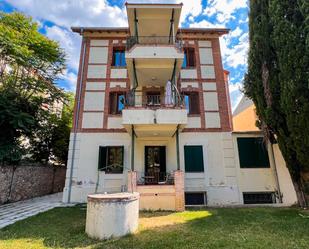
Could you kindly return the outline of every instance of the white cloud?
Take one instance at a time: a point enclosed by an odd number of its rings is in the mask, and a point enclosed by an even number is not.
[[[208,21],[204,19],[205,20],[203,20],[199,22],[192,23],[191,22],[190,27],[197,28],[223,28],[223,26],[219,24],[215,24]]]
[[[71,68],[77,71],[78,67],[80,50],[80,41],[81,39],[79,35],[58,26],[55,25],[51,27],[45,27],[46,32],[46,36],[50,38],[51,39],[58,41],[60,45],[65,51],[67,55],[67,65]]]
[[[67,85],[66,83],[65,90],[75,92],[76,88],[77,78],[77,74],[69,71],[67,69],[64,73],[64,74],[61,78],[61,79],[66,81]]]
[[[241,91],[243,87],[243,86],[242,84],[238,82],[239,83],[232,84],[231,82],[229,85],[229,92],[231,93],[237,91]]]
[[[225,36],[220,38],[220,42],[221,52],[223,58],[223,62],[228,66],[236,69],[237,67],[242,65],[246,65],[247,61],[247,55],[249,47],[248,36],[248,32],[244,33],[238,38],[239,42],[238,43],[234,45],[230,45],[230,41],[231,37],[229,36]]]
[[[63,26],[68,28],[72,26],[127,26],[126,13],[125,8],[120,8],[116,6],[112,6],[105,0],[80,0],[76,1],[70,0],[22,0],[7,0],[8,3],[39,20],[48,20],[60,26]]]
[[[207,15],[216,13],[217,15],[216,17],[218,22],[221,24],[225,24],[231,19],[236,17],[233,17],[233,13],[237,10],[241,8],[246,8],[247,6],[247,0],[210,0],[208,3],[206,8],[204,9],[203,14]]]

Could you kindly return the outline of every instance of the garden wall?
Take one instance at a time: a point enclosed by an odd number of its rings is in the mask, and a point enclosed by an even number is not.
[[[14,202],[22,200],[54,193],[63,191],[65,181],[66,167],[62,166],[42,165],[23,165],[15,166],[9,165],[0,166],[0,205],[6,203],[10,202]]]

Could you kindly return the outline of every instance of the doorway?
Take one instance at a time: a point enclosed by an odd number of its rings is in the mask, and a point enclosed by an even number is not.
[[[145,184],[157,184],[160,182],[165,181],[166,177],[166,146],[145,146]]]

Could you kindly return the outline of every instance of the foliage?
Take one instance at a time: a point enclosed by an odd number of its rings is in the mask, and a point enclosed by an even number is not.
[[[57,43],[50,40],[38,32],[38,25],[30,18],[16,12],[9,14],[0,12],[0,161],[3,162],[15,163],[20,160],[22,156],[30,145],[27,140],[34,136],[39,136],[39,128],[50,119],[49,114],[52,113],[51,108],[55,101],[61,101],[64,93],[55,87],[54,83],[65,68],[65,57],[64,53]]]
[[[304,201],[302,197],[303,184],[302,177],[303,172],[309,169],[309,131],[308,133],[309,122],[309,5],[308,1],[302,0],[297,1],[279,0],[262,0],[258,1],[250,1],[250,11],[249,22],[250,32],[249,36],[250,42],[250,46],[248,62],[248,71],[245,77],[245,92],[254,102],[259,120],[259,125],[271,142],[278,142],[280,148],[287,164],[297,191],[300,204],[304,205]]]
[[[136,249],[157,249],[210,248],[214,249],[219,248],[254,248],[258,249],[277,248],[290,248],[305,249],[309,248],[309,222],[306,214],[299,214],[299,210],[287,208],[224,208],[182,212],[178,213],[168,212],[140,212],[139,227],[137,232],[131,235],[120,238],[115,238],[104,241],[95,240],[88,237],[85,232],[86,207],[71,207],[69,208],[57,208],[16,223],[0,231],[0,248],[4,249],[13,248],[73,248]]]

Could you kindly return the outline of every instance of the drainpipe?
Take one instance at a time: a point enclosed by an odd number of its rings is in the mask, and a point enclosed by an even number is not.
[[[132,127],[132,132],[131,147],[131,171],[134,171],[134,158],[135,142],[135,134],[133,124]]]
[[[279,198],[279,203],[283,203],[281,193],[280,187],[278,174],[277,172],[277,168],[275,160],[273,148],[273,144],[270,143],[270,151],[271,157],[270,155],[273,164],[274,166],[274,173],[277,187]]]
[[[82,61],[81,68],[81,73],[80,77],[78,93],[77,100],[76,114],[75,119],[73,133],[73,137],[72,154],[70,168],[69,184],[68,195],[68,201],[66,202],[70,203],[71,201],[71,196],[72,180],[73,174],[74,162],[76,146],[77,130],[79,117],[80,109],[81,94],[82,90],[82,86],[84,70],[84,66],[86,47],[86,43],[87,42],[83,41]],[[81,35],[83,35],[83,28],[81,28]]]
[[[177,160],[177,170],[180,170],[180,163],[179,148],[179,125],[177,126],[176,135],[176,150],[177,156],[176,154],[177,158],[176,158]]]

